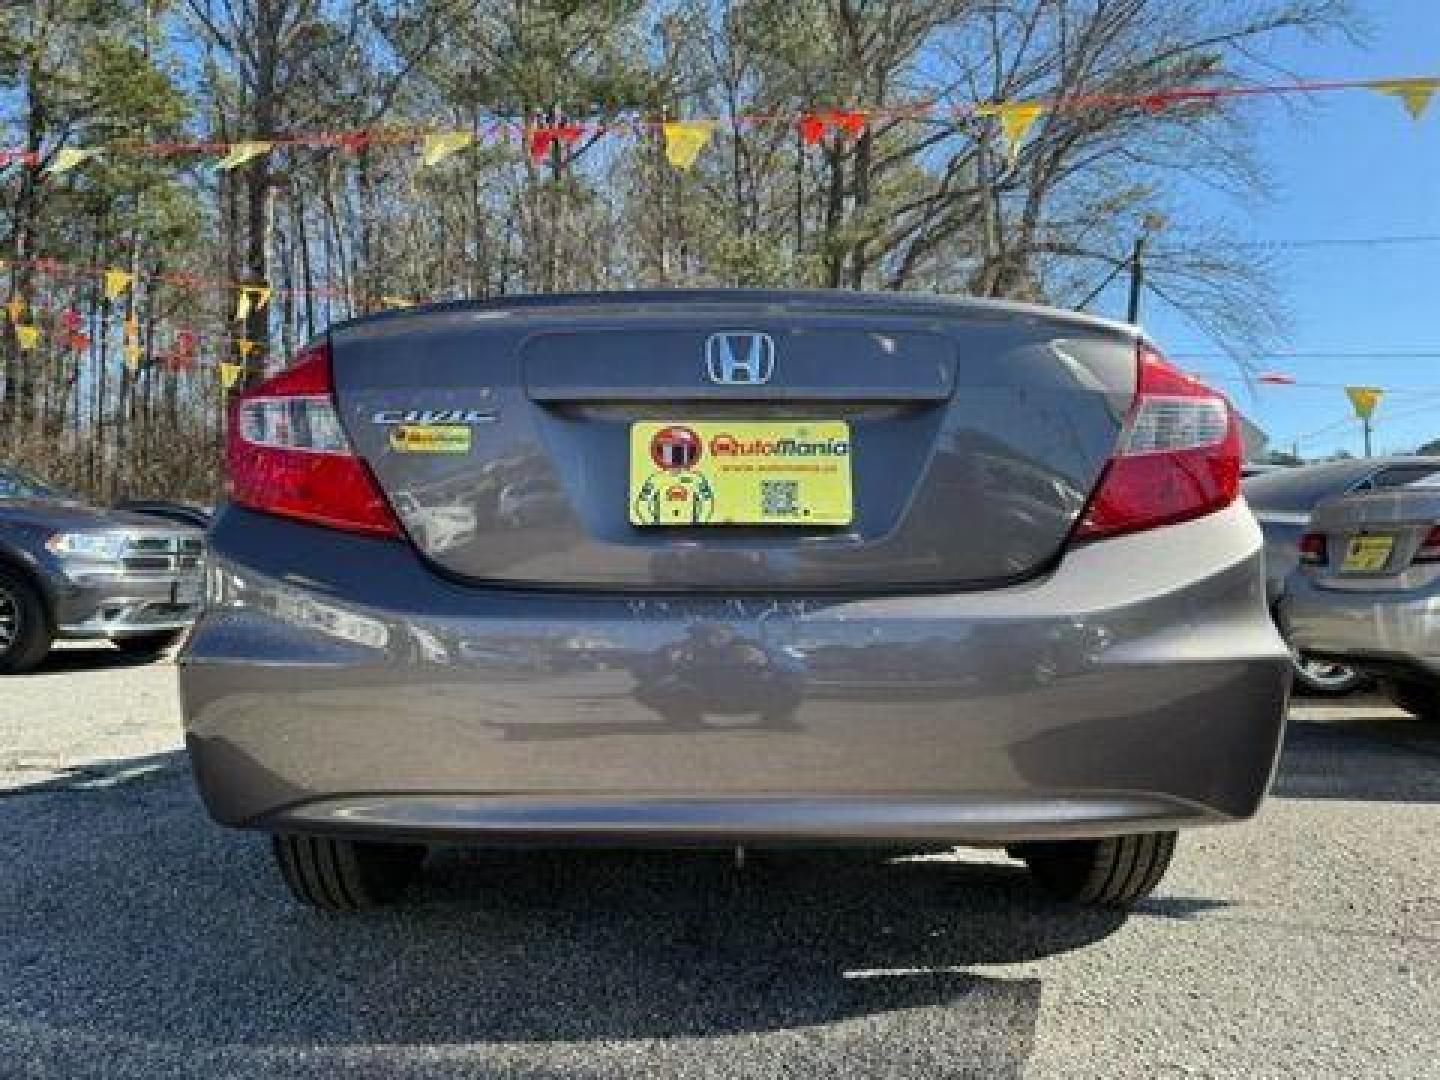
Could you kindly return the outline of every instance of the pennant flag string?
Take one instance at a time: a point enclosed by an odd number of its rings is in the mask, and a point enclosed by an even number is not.
[[[1072,95],[1057,99],[963,103],[942,108],[936,105],[939,94],[923,95],[916,101],[895,105],[774,113],[741,113],[725,120],[743,125],[782,123],[796,125],[805,144],[815,145],[831,130],[855,139],[876,119],[939,123],[968,116],[995,116],[1010,127],[1006,137],[1011,147],[1022,142],[1040,115],[1084,110],[1138,108],[1157,114],[1175,105],[1202,104],[1261,96],[1301,95],[1362,89],[1399,99],[1413,119],[1420,120],[1440,88],[1440,75],[1356,80],[1321,80],[1225,87],[1185,87],[1127,94],[1101,93]],[[214,157],[217,171],[235,169],[280,148],[337,148],[354,152],[370,146],[420,146],[420,168],[430,168],[478,140],[471,132],[414,127],[275,135],[265,140],[172,142],[125,140],[86,148],[62,147],[49,158],[21,147],[0,149],[0,167],[16,164],[60,175],[100,154],[135,154],[162,157],[185,155]],[[667,148],[698,141],[702,150],[710,136],[699,136],[697,124],[718,128],[720,118],[699,118],[679,126],[696,128],[696,134],[673,133],[671,121],[638,117],[538,125],[516,118],[495,115],[486,119],[486,133],[491,139],[518,135],[532,161],[543,161],[557,145],[571,147],[585,134],[666,132]]]

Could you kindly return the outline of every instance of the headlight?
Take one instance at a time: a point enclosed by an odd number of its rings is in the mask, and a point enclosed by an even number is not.
[[[125,534],[95,532],[91,533],[63,533],[53,535],[46,543],[47,548],[54,554],[63,558],[96,561],[119,561],[125,553],[127,541]]]

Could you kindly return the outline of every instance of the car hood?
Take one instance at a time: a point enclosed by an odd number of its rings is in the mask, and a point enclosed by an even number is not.
[[[143,530],[151,532],[196,533],[200,531],[140,514],[98,508],[81,503],[56,500],[0,500],[0,523],[6,523],[52,529],[56,531],[70,530],[87,531],[110,529]]]

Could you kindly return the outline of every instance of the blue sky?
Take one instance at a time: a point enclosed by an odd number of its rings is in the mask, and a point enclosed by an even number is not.
[[[1363,446],[1358,423],[1343,423],[1351,409],[1340,385],[1357,383],[1391,387],[1376,413],[1375,451],[1412,451],[1418,443],[1440,436],[1440,239],[1427,242],[1279,249],[1274,264],[1282,298],[1292,317],[1277,351],[1307,354],[1259,358],[1260,369],[1284,371],[1303,381],[1337,385],[1322,387],[1260,387],[1253,396],[1237,381],[1218,382],[1270,435],[1273,448],[1287,448],[1298,436],[1303,456],[1320,456],[1344,448],[1358,454]],[[1440,238],[1440,94],[1417,124],[1397,100],[1359,89],[1321,95],[1297,116],[1274,105],[1255,104],[1275,193],[1269,200],[1240,202],[1196,191],[1189,201],[1206,215],[1231,221],[1251,239],[1281,242],[1426,235]],[[1440,75],[1440,0],[1371,0],[1357,4],[1372,30],[1367,45],[1293,40],[1268,56],[1305,80]],[[1217,346],[1151,293],[1141,321],[1168,352],[1187,368],[1223,378],[1234,374],[1228,359],[1184,354],[1214,353]],[[1429,356],[1348,357],[1320,353],[1418,353]],[[1104,298],[1107,309],[1124,303],[1123,292]]]

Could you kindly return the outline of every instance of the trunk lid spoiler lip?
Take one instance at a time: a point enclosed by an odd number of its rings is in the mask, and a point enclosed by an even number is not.
[[[915,293],[839,290],[771,290],[677,289],[531,294],[486,300],[444,301],[388,310],[332,323],[329,333],[351,332],[409,320],[419,315],[466,314],[487,319],[557,319],[569,315],[644,310],[662,312],[675,307],[743,311],[753,314],[832,313],[856,315],[865,313],[981,319],[1013,319],[1020,317],[1048,323],[1107,331],[1130,341],[1140,341],[1145,335],[1138,326],[1079,311],[1017,301]]]

